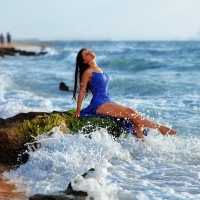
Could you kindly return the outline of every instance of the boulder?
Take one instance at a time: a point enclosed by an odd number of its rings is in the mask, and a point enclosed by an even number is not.
[[[41,194],[37,194],[33,196],[29,197],[29,200],[64,200],[64,199],[66,200],[71,199],[66,196],[70,196],[68,195],[73,196],[73,200],[85,200],[88,194],[86,193],[88,192],[82,191],[77,191],[73,189],[71,182],[68,185],[67,189],[56,194],[47,195]],[[88,172],[92,172],[96,170],[93,168],[92,168],[89,170],[81,176],[85,179],[88,173]]]
[[[14,165],[24,163],[27,161],[28,157],[27,151],[29,150],[26,145],[28,143],[32,143],[36,144],[37,136],[45,132],[46,133],[50,131],[54,127],[59,126],[62,132],[68,134],[74,134],[78,132],[85,134],[89,133],[100,128],[107,128],[108,132],[109,133],[116,137],[118,137],[123,131],[120,125],[112,120],[103,118],[87,117],[83,117],[76,119],[71,118],[71,116],[74,112],[74,109],[69,111],[63,112],[54,111],[50,113],[44,112],[37,112],[21,113],[9,118],[5,119],[0,118],[0,162]]]

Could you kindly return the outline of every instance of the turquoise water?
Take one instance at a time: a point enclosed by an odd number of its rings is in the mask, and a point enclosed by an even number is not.
[[[75,136],[65,136],[56,129],[52,137],[47,139],[45,135],[40,138],[43,148],[35,152],[31,152],[29,162],[19,168],[3,175],[17,185],[18,189],[24,191],[27,196],[38,193],[51,193],[66,189],[68,183],[78,175],[83,173],[92,167],[100,166],[105,170],[97,173],[101,182],[97,199],[139,199],[200,199],[200,136],[199,132],[200,126],[199,108],[200,104],[200,42],[189,42],[174,41],[164,42],[102,41],[51,41],[52,45],[45,48],[47,55],[37,57],[9,57],[0,60],[0,118],[8,118],[21,112],[38,111],[50,112],[54,110],[61,111],[74,109],[76,105],[72,100],[72,93],[59,91],[59,83],[64,82],[72,89],[76,54],[83,46],[95,52],[97,64],[107,73],[111,76],[109,91],[112,100],[137,110],[143,115],[151,120],[174,128],[179,132],[179,136],[163,137],[156,131],[151,131],[147,137],[145,144],[141,144],[133,137],[124,138],[117,141],[112,140],[107,134],[106,130],[95,132],[92,140],[79,135]],[[91,98],[90,96],[83,102],[83,107],[87,106]],[[34,179],[39,184],[33,184]],[[91,190],[90,194],[94,196]]]

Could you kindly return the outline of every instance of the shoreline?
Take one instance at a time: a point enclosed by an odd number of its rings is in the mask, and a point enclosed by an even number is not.
[[[3,58],[6,56],[15,56],[17,54],[25,56],[34,56],[43,55],[47,53],[47,51],[44,51],[45,47],[52,45],[50,44],[52,43],[34,42],[11,42],[13,43],[8,43],[0,44],[0,57]]]
[[[0,163],[0,199],[6,199],[4,200],[9,199],[7,200],[12,199],[28,200],[29,198],[25,196],[26,195],[22,192],[20,192],[16,191],[16,186],[13,184],[7,182],[10,180],[6,179],[3,179],[3,172],[10,170],[11,168],[10,166],[6,164]]]
[[[26,51],[33,51],[37,53],[38,53],[43,51],[45,47],[50,46],[51,46],[51,43],[45,42],[21,42],[16,41],[9,43],[5,42],[4,44],[0,44],[0,50],[3,49],[9,49],[13,48],[17,50]]]
[[[0,44],[0,48],[10,48],[25,47],[39,47],[37,46],[41,47],[45,47],[51,45],[51,43],[43,42],[19,42],[15,41],[10,43],[5,42],[4,44]]]
[[[12,169],[12,167],[8,164],[0,163],[0,200],[2,199],[6,200],[14,199],[27,200],[30,198],[25,196],[25,193],[21,192],[18,192],[16,187],[15,184],[9,183],[8,184],[9,180],[8,179],[4,179],[3,177],[3,173]],[[36,52],[42,52],[42,51],[46,46],[50,46],[51,44],[52,43],[34,42],[13,42],[9,43],[5,42],[2,46],[2,44],[0,44],[0,50],[3,49],[7,49],[12,48],[23,51],[24,50],[28,50]],[[1,59],[1,55],[0,57]]]

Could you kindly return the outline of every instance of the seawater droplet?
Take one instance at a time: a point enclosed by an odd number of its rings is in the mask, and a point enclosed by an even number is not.
[[[193,110],[197,110],[198,109],[197,106],[193,106]]]

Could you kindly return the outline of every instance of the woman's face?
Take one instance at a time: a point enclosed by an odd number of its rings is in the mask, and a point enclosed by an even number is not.
[[[96,58],[96,55],[91,51],[87,49],[82,51],[82,56],[85,64],[86,62],[88,64]]]

